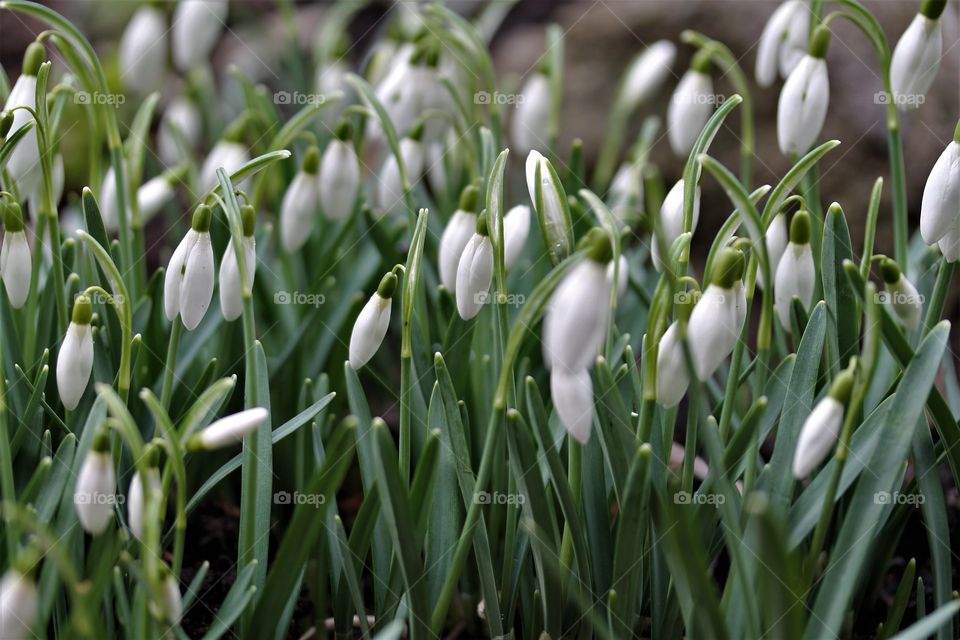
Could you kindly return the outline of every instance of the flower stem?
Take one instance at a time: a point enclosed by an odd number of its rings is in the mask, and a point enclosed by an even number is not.
[[[182,332],[183,325],[179,315],[173,319],[168,347],[161,390],[161,405],[165,410],[169,410],[172,392],[173,381],[179,344]]]
[[[954,263],[942,258],[936,281],[927,310],[924,320],[924,335],[926,335],[937,323],[941,317],[955,267]]]

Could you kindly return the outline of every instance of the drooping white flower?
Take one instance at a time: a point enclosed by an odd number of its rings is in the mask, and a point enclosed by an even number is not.
[[[182,616],[183,610],[182,597],[177,579],[166,567],[164,567],[161,582],[161,598],[160,602],[150,602],[151,611],[156,618],[163,621],[174,625],[178,624]]]
[[[537,151],[532,151],[528,154],[525,166],[526,180],[531,201],[540,221],[544,241],[552,261],[556,263],[568,256],[572,248],[569,211],[566,194],[550,161]]]
[[[124,84],[135,91],[143,94],[160,89],[162,84],[167,60],[167,29],[166,18],[162,10],[155,6],[148,4],[138,9],[127,25],[119,45],[119,62]]]
[[[765,241],[770,267],[770,274],[775,277],[781,259],[786,249],[788,241],[788,233],[785,214],[781,213],[774,217],[766,231],[765,236]],[[758,269],[756,279],[757,286],[763,291],[764,285],[762,270]]]
[[[626,256],[621,254],[618,261],[610,261],[607,266],[607,278],[612,288],[616,277],[617,289],[617,297],[620,298],[625,294],[629,280],[629,265]]]
[[[651,249],[651,256],[654,266],[658,271],[662,271],[666,262],[660,255],[660,237],[668,250],[669,250],[683,232],[684,212],[684,180],[680,179],[670,190],[661,205],[659,216],[659,230],[653,238]],[[690,233],[695,232],[699,219],[701,190],[698,184],[695,193],[692,213]]]
[[[849,398],[853,383],[853,374],[844,370],[834,381],[827,396],[818,402],[802,426],[794,455],[792,468],[794,477],[798,479],[806,478],[827,456],[837,441],[843,424],[845,405]]]
[[[302,166],[289,185],[282,200],[280,218],[280,234],[283,247],[288,252],[294,252],[300,249],[310,237],[313,227],[319,202],[319,183],[317,176],[319,161],[319,150],[312,146],[305,154]]]
[[[929,246],[940,240],[960,224],[960,124],[958,124],[953,141],[949,143],[936,162],[927,179],[922,197],[920,223],[921,236]]]
[[[144,520],[146,503],[144,482],[138,470],[132,476],[126,497],[127,509],[127,523],[130,530],[136,538],[142,539],[144,531]],[[148,464],[146,489],[154,500],[160,499],[161,485],[159,470],[152,464]]]
[[[359,314],[352,330],[349,348],[349,362],[351,367],[356,370],[365,365],[373,356],[379,348],[388,330],[391,314],[391,301],[396,288],[397,277],[390,271],[382,278],[377,291],[368,301]]]
[[[937,74],[943,49],[940,16],[947,2],[925,2],[899,40],[893,52],[890,69],[891,88],[896,107],[902,110],[908,110],[916,108],[922,103]]]
[[[187,446],[192,450],[201,449],[210,450],[222,448],[241,442],[245,436],[255,430],[267,420],[269,413],[265,408],[255,407],[216,420],[205,429],[192,436]]]
[[[144,224],[153,218],[166,204],[172,200],[175,194],[174,184],[179,172],[171,171],[154,177],[141,185],[136,194],[141,224]],[[107,171],[101,185],[100,196],[97,202],[105,229],[109,232],[116,232],[119,226],[117,203],[117,186],[114,168],[110,166]]]
[[[626,110],[631,112],[640,105],[647,102],[653,97],[670,75],[676,52],[675,44],[667,40],[661,40],[654,43],[635,57],[625,75],[621,90],[620,98]]]
[[[589,370],[585,369],[571,371],[561,368],[554,368],[550,373],[551,396],[553,400],[554,407],[562,423],[570,435],[580,443],[585,444],[589,441],[594,413],[592,381]]]
[[[527,80],[518,96],[516,109],[511,124],[511,138],[518,153],[527,153],[535,148],[547,146],[550,140],[549,123],[550,119],[551,101],[550,81],[546,74],[537,71]]]
[[[225,320],[230,321],[234,320],[242,315],[243,305],[243,291],[239,265],[232,236],[226,248],[221,262],[219,274],[219,295],[221,310]],[[243,224],[243,232],[242,247],[244,254],[245,272],[248,286],[252,288],[255,279],[256,269],[255,214],[252,205],[243,205],[241,213]]]
[[[402,207],[403,203],[404,186],[401,180],[400,169],[395,155],[389,154],[378,176],[377,193],[380,209],[385,213],[390,213]],[[424,155],[423,146],[420,140],[423,130],[421,126],[412,135],[417,136],[404,138],[399,144],[407,179],[411,186],[416,183],[423,169],[423,159]]]
[[[29,571],[23,571],[15,567],[7,570],[0,582],[0,637],[11,640],[31,640],[36,637],[34,627],[37,620],[39,605],[39,598],[37,586]]]
[[[657,376],[656,399],[659,404],[668,409],[674,407],[682,400],[689,386],[689,374],[684,355],[681,339],[680,323],[676,320],[667,329],[660,340],[657,357]]]
[[[22,71],[11,90],[4,107],[5,111],[13,113],[13,122],[10,129],[11,135],[29,122],[35,122],[31,112],[36,106],[36,92],[37,80],[36,75],[45,57],[45,51],[42,44],[35,42],[28,46],[24,56]],[[19,192],[24,199],[35,191],[40,183],[42,176],[36,128],[35,125],[22,137],[8,157],[5,168],[16,185]]]
[[[788,0],[779,6],[771,16],[765,26],[758,44],[755,72],[757,83],[763,87],[770,87],[776,78],[778,69],[783,77],[787,78],[807,50],[807,34],[809,22],[809,9],[802,0]]]
[[[242,141],[244,134],[247,118],[242,115],[228,127],[222,139],[215,144],[205,159],[200,171],[200,187],[205,190],[213,189],[219,182],[216,169],[223,168],[227,175],[231,175],[250,160],[249,150]],[[238,184],[234,184],[235,188],[245,190],[249,180],[245,180]]]
[[[610,209],[619,221],[628,224],[635,222],[643,208],[644,193],[643,188],[642,165],[632,161],[623,163],[615,174],[611,183],[609,197]]]
[[[172,20],[172,50],[174,63],[179,70],[186,71],[197,65],[208,63],[210,55],[226,23],[228,8],[228,0],[180,0]]]
[[[476,229],[465,246],[459,260],[456,274],[455,295],[459,314],[465,320],[472,319],[478,314],[484,303],[488,302],[490,285],[492,280],[494,263],[493,247],[488,231],[487,216],[483,214],[478,218]]]
[[[167,318],[171,321],[179,314],[186,330],[194,330],[204,316],[212,298],[214,286],[214,258],[209,231],[211,222],[211,211],[207,206],[200,204],[194,213],[191,227],[172,255],[165,275],[164,288],[164,307]]]
[[[4,227],[4,235],[0,249],[0,274],[11,305],[17,309],[22,308],[29,295],[32,270],[31,252],[26,236],[21,206],[14,202],[2,204]]]
[[[468,185],[462,192],[458,208],[451,217],[446,226],[440,240],[438,260],[438,269],[441,283],[451,294],[455,294],[457,271],[463,251],[476,229],[479,192],[476,186]]]
[[[94,347],[90,323],[93,311],[90,299],[84,295],[78,295],[75,301],[71,320],[58,354],[56,370],[58,392],[65,408],[70,411],[77,407],[89,380],[93,365]]]
[[[326,217],[331,220],[344,220],[350,215],[357,199],[360,181],[360,167],[359,160],[350,141],[352,132],[348,121],[344,121],[337,130],[337,136],[328,145],[324,152],[319,169],[319,200],[321,209]]]
[[[116,480],[112,457],[110,453],[108,433],[103,429],[96,431],[92,447],[84,459],[74,490],[74,503],[78,518],[86,531],[93,535],[99,535],[105,531],[112,517],[116,491]]]
[[[181,152],[181,144],[187,153],[192,149],[194,141],[200,138],[202,127],[202,122],[200,114],[196,106],[185,97],[179,96],[173,100],[165,109],[157,131],[157,147],[159,156],[165,165],[170,166],[178,165],[183,156]]]
[[[530,225],[530,208],[525,205],[516,205],[510,209],[504,217],[504,266],[506,271],[510,271],[520,258],[529,235]]]
[[[746,301],[742,280],[745,264],[743,253],[731,248],[724,248],[714,264],[710,283],[691,312],[687,330],[688,342],[695,373],[702,382],[708,379],[733,350],[740,335],[745,319]]]
[[[923,300],[916,288],[903,274],[897,264],[888,258],[884,258],[881,263],[881,273],[883,277],[886,296],[885,296],[895,314],[909,331],[914,331],[919,325],[922,313]]]
[[[439,62],[439,53],[434,45],[424,44],[413,49],[402,47],[397,53],[397,60],[376,89],[376,94],[383,105],[398,135],[403,136],[412,130],[424,112],[439,105],[439,99],[447,91],[438,81],[437,67]],[[369,119],[367,135],[370,139],[381,139],[383,134],[377,119]]]
[[[806,153],[813,145],[820,134],[825,120],[829,102],[829,81],[825,59],[830,33],[828,28],[820,26],[815,32],[809,52],[789,75],[779,97],[777,117],[778,142],[781,152],[786,155]]]
[[[805,211],[799,211],[793,217],[790,227],[790,240],[780,261],[774,278],[774,305],[781,323],[787,333],[791,332],[791,311],[793,298],[798,298],[805,310],[809,310],[812,303],[816,280],[815,264],[810,243],[811,228],[810,215]]]
[[[685,156],[690,153],[697,138],[712,114],[716,101],[712,80],[709,74],[710,68],[709,52],[702,50],[696,54],[691,65],[678,84],[671,98],[667,114],[668,128],[667,132],[671,147],[678,156]]]

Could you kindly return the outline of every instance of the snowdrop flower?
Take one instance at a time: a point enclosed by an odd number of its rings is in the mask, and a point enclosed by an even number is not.
[[[548,252],[554,262],[558,262],[569,255],[572,245],[568,206],[566,194],[560,181],[550,162],[543,155],[536,151],[531,151],[528,155],[525,166],[528,190],[530,197],[541,223],[541,229]]]
[[[441,92],[447,91],[437,82],[437,66],[439,62],[439,54],[435,47],[428,45],[421,45],[410,53],[408,48],[402,48],[397,54],[402,57],[387,74],[376,90],[376,94],[382,103],[398,135],[402,136],[413,128],[423,113],[436,105]],[[376,119],[371,119],[367,133],[370,138],[377,139],[383,136],[379,123]]]
[[[320,206],[325,216],[331,220],[345,220],[353,210],[356,201],[360,183],[360,167],[359,160],[351,142],[352,129],[348,121],[344,120],[337,129],[335,138],[326,147],[320,165],[318,191]]]
[[[13,113],[13,122],[9,132],[15,132],[28,123],[35,120],[30,110],[35,109],[35,101],[37,80],[36,75],[45,57],[45,50],[42,44],[33,41],[26,49],[21,73],[11,90],[4,107],[6,111]],[[22,137],[8,157],[5,169],[16,184],[19,193],[24,197],[35,191],[41,181],[42,176],[36,130],[35,126]]]
[[[388,272],[381,280],[376,293],[370,298],[361,311],[352,330],[349,348],[349,362],[352,369],[357,370],[366,364],[373,356],[379,348],[388,330],[391,313],[391,303],[397,284],[397,276],[392,272]]]
[[[832,383],[829,393],[814,408],[802,426],[793,460],[793,474],[796,479],[806,478],[827,456],[834,446],[839,436],[843,423],[845,408],[853,386],[853,374],[849,371],[842,371]]]
[[[234,320],[242,315],[243,303],[243,290],[235,247],[232,236],[222,257],[219,274],[219,295],[221,310],[225,320],[230,321]],[[252,205],[242,205],[241,214],[243,226],[243,235],[242,246],[247,285],[252,291],[256,270],[255,213]]]
[[[690,67],[681,79],[672,95],[667,114],[669,143],[672,149],[678,156],[685,156],[690,153],[697,138],[713,111],[716,100],[714,94],[712,80],[710,76],[710,53],[702,48],[694,57]]]
[[[165,109],[158,128],[157,137],[157,147],[160,158],[168,166],[178,165],[181,155],[181,142],[185,151],[191,150],[193,141],[200,137],[202,129],[202,123],[199,111],[191,101],[183,97],[176,97]]]
[[[188,450],[212,450],[226,447],[241,442],[246,435],[254,431],[267,420],[269,413],[265,408],[255,407],[225,417],[215,421],[205,429],[191,437],[187,444]]]
[[[62,197],[65,185],[65,170],[64,161],[62,153],[57,153],[53,158],[51,164],[52,202],[57,203]],[[40,211],[43,202],[44,192],[45,188],[42,179],[37,181],[34,190],[28,195],[28,203],[30,211]],[[42,170],[40,174],[42,176]]]
[[[404,186],[401,181],[400,169],[395,155],[389,154],[379,174],[377,189],[378,202],[382,211],[387,214],[403,206]],[[423,126],[418,126],[410,136],[400,140],[400,154],[403,160],[407,180],[411,186],[416,182],[423,170],[424,149],[421,141],[423,130]]]
[[[809,9],[803,0],[788,0],[779,6],[771,16],[764,28],[758,46],[755,72],[757,83],[763,87],[770,87],[776,78],[778,68],[783,77],[787,77],[799,62],[807,48],[807,34],[809,26]]]
[[[713,266],[710,283],[691,312],[687,330],[688,342],[695,373],[702,382],[709,379],[720,364],[732,351],[740,335],[745,320],[746,302],[742,279],[745,267],[745,260],[741,251],[729,247],[722,250]]]
[[[175,625],[179,623],[183,612],[182,597],[177,579],[167,567],[163,566],[161,570],[161,602],[151,602],[150,606],[152,614],[158,619]]]
[[[581,444],[586,444],[589,440],[594,412],[592,383],[589,371],[585,369],[574,371],[568,371],[564,369],[554,369],[550,375],[550,386],[554,407],[562,423],[570,435]]]
[[[167,29],[166,18],[161,8],[152,4],[146,4],[137,10],[127,25],[119,45],[119,63],[124,84],[139,93],[146,93],[157,90],[161,87],[166,66],[167,56]]]
[[[816,273],[813,255],[810,243],[811,227],[810,215],[805,211],[799,211],[793,217],[790,227],[790,240],[780,261],[774,279],[774,305],[781,323],[787,333],[791,332],[791,310],[793,298],[798,298],[805,310],[809,310],[812,302],[816,281]]]
[[[228,127],[222,139],[215,144],[204,161],[200,171],[200,187],[205,190],[211,190],[218,184],[217,169],[223,168],[227,175],[231,175],[250,160],[249,151],[242,141],[247,120],[246,116],[241,116]],[[244,179],[242,183],[233,185],[238,189],[245,190],[248,181]]]
[[[488,299],[494,264],[493,247],[488,230],[488,219],[486,213],[482,213],[477,220],[476,229],[465,246],[459,260],[456,275],[455,294],[459,314],[465,321],[474,318]]]
[[[820,134],[825,120],[829,101],[829,82],[825,58],[830,36],[829,29],[821,25],[815,30],[809,52],[789,75],[779,97],[777,117],[777,125],[779,148],[784,155],[795,154],[803,154],[811,148]]]
[[[770,267],[771,275],[776,276],[777,270],[788,243],[788,233],[785,214],[781,213],[774,217],[766,231],[765,236],[765,241]],[[764,289],[762,270],[758,269],[756,279],[757,286],[762,290]]]
[[[178,70],[185,71],[208,60],[226,22],[228,10],[228,0],[180,0],[172,19],[172,44],[173,60]]]
[[[960,222],[960,123],[957,124],[953,141],[949,143],[936,162],[927,179],[922,197],[920,221],[920,229],[923,240],[929,245],[936,243],[952,232],[956,236],[956,230]],[[960,251],[959,243],[947,240],[948,248],[956,250],[949,252],[951,261],[956,260]]]
[[[511,135],[513,143],[519,153],[527,153],[535,148],[546,146],[550,138],[549,126],[550,122],[551,100],[550,80],[545,73],[538,71],[527,80],[518,96],[516,109],[511,124]]]
[[[619,99],[627,111],[631,112],[640,105],[651,99],[669,77],[676,53],[676,46],[668,40],[661,40],[654,43],[635,57],[625,75]]]
[[[607,275],[607,267],[613,255],[609,239],[605,231],[595,229],[585,238],[588,248],[588,256],[569,270],[553,293],[544,316],[543,329],[543,358],[550,370],[558,369],[572,372],[588,369],[592,366],[608,329],[611,288],[612,284]]]
[[[166,172],[149,180],[138,189],[136,195],[141,224],[145,224],[155,216],[175,195],[175,185],[183,171],[173,169]],[[100,197],[97,202],[99,206],[102,220],[107,231],[114,232],[119,228],[117,204],[117,186],[114,168],[111,166],[107,171],[101,184]]]
[[[0,582],[0,637],[11,640],[31,640],[36,637],[33,627],[35,626],[39,607],[38,589],[32,574],[32,559],[27,561],[19,560],[16,566],[7,570]]]
[[[640,165],[631,161],[623,163],[615,174],[611,183],[609,200],[611,211],[619,221],[629,225],[638,218],[643,205],[643,186],[642,169]]]
[[[665,260],[660,256],[660,237],[669,250],[683,232],[684,214],[684,180],[680,179],[670,190],[661,205],[659,216],[659,229],[653,239],[651,250],[651,256],[654,266],[658,271],[662,271],[665,265],[669,262],[670,256]],[[690,232],[695,232],[699,220],[701,188],[697,186],[694,199]]]
[[[86,531],[92,535],[99,535],[105,531],[113,514],[113,506],[116,490],[116,480],[112,457],[110,451],[108,430],[101,428],[95,433],[93,443],[83,462],[74,491],[74,502],[78,518]]]
[[[470,239],[474,235],[477,225],[477,212],[479,197],[479,191],[475,185],[467,185],[461,194],[458,208],[451,217],[446,226],[440,240],[438,260],[438,267],[441,283],[451,294],[455,294],[457,273],[461,256]]]
[[[133,473],[127,494],[127,523],[130,530],[136,538],[142,539],[144,531],[145,504],[146,500],[144,482],[139,471]],[[144,454],[147,458],[147,476],[146,489],[150,494],[153,500],[159,499],[161,491],[161,483],[159,471],[157,467],[159,454],[154,445],[150,444],[146,453]]]
[[[908,110],[916,108],[924,101],[925,95],[931,86],[938,70],[942,51],[942,38],[940,18],[946,6],[946,0],[924,0],[919,11],[901,37],[894,50],[891,62],[890,77],[894,103],[900,110]]]
[[[208,206],[200,204],[194,213],[191,228],[178,245],[171,258],[165,275],[164,286],[164,308],[167,319],[173,321],[179,313],[185,328],[192,331],[199,324],[206,312],[213,294],[214,282],[214,260],[212,246],[209,232],[212,214]]]
[[[507,272],[516,264],[523,252],[530,231],[530,208],[525,205],[516,205],[510,209],[504,217],[504,267]]]
[[[689,386],[690,378],[681,340],[681,328],[679,320],[670,325],[661,338],[658,348],[657,359],[656,400],[663,407],[668,409],[678,405],[686,393]]]
[[[91,300],[85,295],[79,295],[75,300],[71,320],[58,354],[56,370],[57,386],[62,403],[67,410],[72,410],[77,407],[89,380],[93,366],[94,348],[91,328],[90,324],[93,312]]]
[[[17,309],[22,308],[26,301],[29,294],[32,269],[31,254],[29,245],[26,237],[22,211],[18,203],[12,202],[2,204],[4,226],[5,232],[0,249],[0,276],[6,289],[11,306]]]
[[[893,311],[908,331],[913,331],[919,326],[922,310],[922,298],[915,287],[902,273],[898,265],[892,260],[885,258],[881,261],[881,272],[884,282],[886,297]]]
[[[617,295],[618,299],[622,297],[626,291],[629,280],[629,265],[626,256],[621,253],[616,268],[613,260],[607,266],[607,278],[612,288],[614,281],[616,277],[617,289]]]
[[[291,253],[300,249],[310,237],[314,222],[319,201],[319,183],[317,176],[320,161],[318,148],[311,146],[305,154],[302,166],[291,182],[285,193],[281,204],[280,221],[280,232],[283,248]]]

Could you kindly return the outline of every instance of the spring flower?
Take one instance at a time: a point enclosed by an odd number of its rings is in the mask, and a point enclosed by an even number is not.
[[[17,309],[23,308],[29,294],[32,269],[31,254],[29,245],[26,237],[22,211],[18,203],[12,202],[2,204],[4,226],[5,232],[0,249],[0,276],[6,289],[11,306]]]
[[[387,157],[378,177],[377,193],[379,206],[384,213],[390,213],[403,205],[404,186],[401,181],[400,171],[396,156],[392,154]],[[403,160],[407,180],[411,185],[416,182],[422,172],[424,153],[423,146],[420,140],[423,134],[423,127],[419,126],[407,137],[400,141],[400,154]]]
[[[680,402],[686,393],[690,383],[688,368],[686,363],[681,340],[681,329],[679,321],[675,321],[670,325],[661,338],[658,349],[657,358],[656,401],[665,408],[672,408]]]
[[[809,26],[809,9],[803,0],[788,0],[779,6],[771,16],[764,28],[758,45],[755,72],[757,83],[763,87],[769,87],[775,81],[778,69],[783,77],[788,77],[802,58],[807,48],[807,34]]]
[[[439,84],[437,70],[439,62],[439,53],[436,47],[428,44],[424,44],[417,47],[409,57],[407,62],[401,62],[392,70],[377,89],[377,93],[398,135],[412,135],[411,131],[416,127],[421,115],[429,109],[438,106],[438,97],[447,90]],[[373,138],[380,137],[378,121],[371,120]],[[407,50],[402,48],[399,54],[404,54]]]
[[[161,160],[168,166],[177,165],[183,154],[180,149],[182,143],[184,151],[190,151],[192,147],[192,142],[200,137],[202,128],[201,116],[195,105],[185,97],[176,97],[165,109],[158,128],[157,137],[157,149]]]
[[[843,423],[845,408],[853,386],[853,374],[849,371],[844,371],[838,375],[832,384],[828,394],[814,408],[802,426],[793,460],[793,476],[798,479],[806,478],[827,456],[837,441]]]
[[[225,320],[230,321],[234,320],[242,315],[243,301],[243,292],[239,266],[233,241],[232,236],[226,248],[221,262],[219,274],[219,295],[221,310]],[[243,226],[243,241],[242,239],[247,286],[252,289],[256,271],[255,213],[253,207],[249,205],[242,205],[241,210],[241,215]]]
[[[611,211],[619,221],[628,225],[638,219],[643,206],[643,189],[642,166],[634,162],[625,162],[615,173],[611,183],[609,199]]]
[[[525,205],[516,205],[510,209],[504,217],[504,267],[507,272],[517,263],[522,253],[528,237],[530,228],[530,208]]]
[[[396,288],[397,278],[392,271],[383,276],[376,292],[368,301],[359,314],[352,330],[349,348],[349,362],[351,367],[356,370],[365,365],[373,356],[379,348],[388,330],[391,313],[391,301]]]
[[[145,504],[146,500],[144,483],[139,470],[133,474],[127,493],[127,523],[130,530],[136,538],[142,539],[144,531]],[[154,500],[159,499],[161,492],[161,481],[159,471],[157,467],[158,457],[158,452],[153,445],[148,445],[147,455],[147,479],[146,488]]]
[[[93,443],[83,462],[74,491],[74,502],[78,518],[86,531],[93,535],[99,535],[105,531],[113,514],[113,506],[116,490],[116,480],[113,462],[110,452],[108,432],[102,427],[95,433]]]
[[[454,293],[456,288],[457,269],[464,249],[474,234],[477,226],[477,212],[479,196],[479,191],[475,185],[468,185],[462,192],[458,208],[451,217],[446,226],[440,240],[438,260],[438,267],[441,283],[449,292]]]
[[[778,142],[781,152],[785,154],[803,154],[811,148],[820,134],[824,123],[829,102],[829,82],[825,58],[830,36],[829,29],[821,25],[815,30],[809,52],[790,74],[781,92],[778,104],[777,119]]]
[[[311,146],[306,153],[300,170],[292,180],[284,195],[281,205],[280,220],[280,232],[283,248],[291,253],[300,249],[309,238],[312,231],[319,199],[319,183],[317,176],[319,165],[319,151],[315,146]]]
[[[24,56],[22,71],[11,90],[4,107],[6,112],[13,112],[13,122],[9,132],[15,132],[28,123],[35,120],[30,110],[35,109],[36,86],[37,82],[36,75],[45,57],[45,51],[42,44],[35,42],[28,46]],[[40,185],[42,175],[37,137],[36,126],[25,134],[8,157],[5,168],[17,186],[19,193],[26,197]]]
[[[158,90],[161,86],[166,68],[167,54],[167,29],[166,18],[162,10],[156,6],[148,4],[138,9],[127,25],[119,45],[119,61],[123,80],[126,85],[137,92],[142,93]]]
[[[746,309],[745,291],[742,281],[746,261],[741,251],[726,247],[719,255],[712,269],[711,282],[691,312],[687,331],[689,348],[696,375],[702,381],[706,381],[733,350],[739,337],[745,321]]]
[[[583,445],[589,441],[594,413],[592,383],[589,371],[585,369],[574,371],[568,371],[564,369],[554,369],[550,375],[550,386],[554,407],[562,423],[570,435]]]
[[[671,148],[678,156],[685,156],[690,153],[697,138],[709,119],[714,107],[715,99],[712,80],[709,74],[711,65],[709,52],[702,49],[694,56],[691,66],[681,79],[672,95],[667,114],[668,127],[667,131]]]
[[[171,258],[165,275],[164,286],[164,308],[167,319],[171,321],[180,314],[185,328],[192,331],[199,324],[206,312],[213,294],[214,282],[214,260],[212,246],[209,232],[212,214],[208,206],[200,204],[194,213],[191,228],[178,245]]]
[[[183,612],[182,597],[177,579],[167,567],[163,566],[161,570],[161,601],[150,603],[151,613],[158,619],[175,625],[179,623]]]
[[[187,445],[188,450],[212,450],[221,448],[241,442],[245,436],[255,430],[267,420],[269,413],[264,407],[255,407],[225,417],[215,421],[202,431],[192,436]]]
[[[475,317],[487,300],[493,273],[494,262],[493,247],[488,230],[487,216],[484,212],[478,217],[476,228],[463,250],[458,263],[455,289],[458,312],[465,321]]]
[[[60,201],[62,197],[65,185],[65,169],[63,155],[62,153],[56,153],[53,158],[51,164],[52,202],[56,203]],[[44,190],[45,188],[42,179],[37,181],[34,190],[28,195],[28,206],[31,211],[40,211],[43,201]]]
[[[920,229],[923,240],[930,245],[942,240],[949,233],[955,235],[960,222],[960,122],[955,131],[953,142],[949,143],[936,162],[927,179],[922,197],[920,221]],[[950,251],[953,260],[957,259],[960,248],[956,246],[954,251]],[[948,249],[952,249],[959,243],[947,240]]]
[[[216,143],[207,156],[200,170],[200,187],[205,190],[213,189],[219,182],[217,175],[217,170],[222,167],[229,177],[250,160],[249,151],[242,141],[247,121],[246,116],[241,116],[232,123],[226,130],[222,139]],[[233,186],[240,190],[245,190],[248,180]]]
[[[941,15],[946,5],[946,0],[925,0],[919,11],[901,37],[894,50],[890,68],[890,80],[895,106],[902,110],[914,109],[922,103],[937,74],[942,53]]]
[[[138,189],[136,194],[141,224],[144,224],[153,218],[168,203],[172,200],[175,194],[174,186],[181,172],[175,169],[166,172],[149,180]],[[107,171],[101,184],[100,197],[97,202],[100,208],[101,217],[106,231],[115,232],[119,226],[117,206],[117,186],[114,168],[111,166]]]
[[[809,310],[813,297],[816,281],[816,274],[814,260],[810,242],[811,228],[810,215],[805,211],[799,211],[793,217],[790,227],[790,240],[777,268],[774,281],[775,308],[782,325],[787,332],[791,332],[791,310],[793,298],[798,298],[805,310]]]
[[[617,297],[621,299],[626,291],[629,280],[629,265],[626,256],[621,254],[616,264],[612,260],[607,266],[607,279],[612,288],[614,281],[616,277],[617,289]]]
[[[776,276],[777,270],[788,243],[788,233],[785,214],[781,213],[774,217],[766,231],[765,236],[765,241],[770,267],[771,275]],[[764,285],[762,271],[758,269],[756,282],[759,288],[763,291]]]
[[[344,220],[350,215],[357,199],[360,181],[360,164],[351,142],[352,130],[349,122],[345,120],[338,126],[335,138],[326,147],[320,164],[318,189],[320,206],[325,216],[331,220]]]
[[[660,237],[669,250],[683,232],[684,212],[684,180],[680,179],[670,190],[661,205],[659,216],[659,228],[656,235],[653,239],[651,250],[651,257],[656,270],[661,271],[670,259],[664,260],[660,255]],[[699,220],[701,188],[697,186],[694,199],[690,231],[695,232]]]
[[[640,105],[647,102],[653,97],[670,75],[676,52],[675,44],[667,40],[659,40],[637,55],[626,72],[619,99],[626,110],[631,112]]]
[[[548,252],[556,262],[569,255],[572,247],[567,198],[562,185],[550,162],[543,155],[536,151],[531,151],[527,157],[525,168],[527,184],[530,197],[541,222],[541,229]]]
[[[199,64],[207,62],[226,22],[228,10],[228,0],[181,0],[177,6],[172,22],[172,48],[174,65],[183,72]]]
[[[8,569],[0,582],[0,638],[12,640],[31,640],[36,637],[34,627],[36,623],[39,606],[38,590],[32,574],[30,563],[20,561],[18,566]]]
[[[886,298],[895,314],[909,331],[913,331],[919,326],[922,312],[922,299],[916,288],[902,273],[898,265],[887,257],[881,261],[881,272],[886,293]]]
[[[94,348],[90,323],[93,311],[90,299],[84,295],[79,295],[75,300],[71,320],[58,354],[56,372],[58,390],[62,403],[67,410],[72,410],[77,407],[89,380],[93,366]]]
[[[537,147],[544,147],[550,138],[549,131],[549,125],[551,105],[551,94],[549,77],[544,72],[536,72],[527,80],[518,96],[516,110],[511,123],[511,139],[518,152],[527,153]]]

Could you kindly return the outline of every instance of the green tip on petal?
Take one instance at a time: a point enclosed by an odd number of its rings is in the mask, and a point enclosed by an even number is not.
[[[209,232],[212,220],[212,213],[210,207],[204,204],[199,204],[193,215],[191,225],[193,230],[202,233]]]
[[[820,25],[815,29],[811,39],[809,49],[809,54],[813,57],[822,59],[825,58],[829,45],[831,34],[830,29],[824,25]]]
[[[731,289],[737,281],[742,279],[745,269],[746,263],[744,255],[740,250],[728,247],[722,250],[717,259],[713,268],[712,283],[723,289]]]
[[[72,314],[72,323],[79,325],[89,325],[91,321],[93,313],[93,308],[91,300],[88,296],[81,294],[75,298]]]
[[[606,265],[613,258],[613,248],[609,234],[604,230],[598,227],[592,227],[584,238],[582,245],[586,250],[588,257],[595,262]]]
[[[381,280],[377,289],[377,294],[383,299],[388,300],[392,298],[395,292],[397,284],[397,277],[392,271],[385,274]]]
[[[929,19],[934,20],[938,20],[943,13],[947,4],[947,0],[923,0],[920,8],[919,13]]]
[[[21,207],[17,202],[11,202],[3,205],[3,222],[5,230],[9,233],[21,232],[25,229]]]
[[[835,379],[830,387],[829,396],[842,404],[846,404],[850,396],[854,382],[854,374],[848,370],[843,370]]]
[[[892,260],[886,257],[882,259],[880,267],[881,274],[885,283],[889,285],[897,283],[901,276],[901,271],[898,265]]]
[[[22,75],[29,76],[36,76],[46,56],[45,48],[41,43],[35,41],[28,46],[24,56],[22,70]]]
[[[709,74],[712,63],[711,54],[707,47],[703,47],[697,51],[691,62],[690,68],[695,71],[705,74]]]
[[[461,194],[458,208],[463,211],[472,213],[476,213],[479,202],[479,189],[472,184],[465,187]]]
[[[476,234],[483,236],[489,236],[488,212],[485,209],[478,217],[476,227]]]
[[[107,453],[110,449],[109,431],[106,426],[102,426],[96,430],[91,448],[94,452],[101,453]]]
[[[791,243],[802,245],[810,242],[812,231],[810,215],[807,211],[801,210],[794,215],[791,221],[789,235],[789,239]]]
[[[960,143],[960,120],[958,120],[955,130],[953,138],[953,142]]]
[[[256,220],[256,213],[254,207],[248,204],[244,204],[240,210],[244,237],[251,237],[255,234]]]
[[[314,145],[311,145],[304,154],[302,168],[305,173],[312,175],[316,175],[318,171],[320,162],[320,155],[318,147]]]

